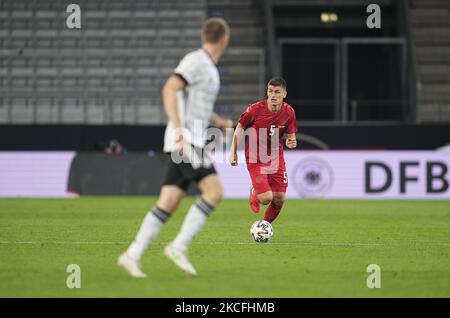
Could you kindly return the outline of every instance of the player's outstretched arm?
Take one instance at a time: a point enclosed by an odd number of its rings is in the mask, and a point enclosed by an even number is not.
[[[238,123],[235,130],[232,141],[230,152],[230,157],[229,161],[232,166],[236,166],[238,163],[237,149],[243,134],[244,130],[241,124],[239,123]]]
[[[210,118],[210,124],[220,129],[225,133],[227,128],[232,128],[233,126],[233,122],[230,120],[225,118],[214,112],[213,112]]]
[[[290,134],[287,134],[286,143],[287,148],[291,149],[296,148],[297,144],[296,134],[294,133]]]

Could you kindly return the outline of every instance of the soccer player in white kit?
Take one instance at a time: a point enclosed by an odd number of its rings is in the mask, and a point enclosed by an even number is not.
[[[214,105],[220,86],[220,77],[216,66],[228,44],[230,35],[229,27],[226,21],[220,18],[210,18],[204,24],[202,30],[202,47],[195,51],[188,53],[181,61],[167,81],[162,91],[164,107],[169,120],[164,137],[164,151],[171,154],[166,177],[156,204],[146,215],[139,231],[128,249],[119,257],[118,265],[122,267],[133,277],[147,277],[140,267],[140,259],[149,246],[156,238],[165,223],[178,206],[192,181],[196,182],[201,194],[197,201],[191,206],[175,239],[165,247],[164,254],[186,273],[194,276],[198,273],[188,259],[188,247],[195,236],[202,228],[207,218],[222,199],[223,195],[222,185],[210,160],[204,152],[205,142],[205,132],[210,124],[224,130],[232,127],[232,122],[225,119],[213,112]],[[179,162],[172,160],[178,155],[192,159],[193,154],[197,159],[202,158],[200,164],[186,160]],[[189,149],[194,151],[185,151]]]

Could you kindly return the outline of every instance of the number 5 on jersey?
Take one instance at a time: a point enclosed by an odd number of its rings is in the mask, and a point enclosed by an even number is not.
[[[270,131],[269,135],[272,136],[273,136],[275,131],[274,132],[276,125],[271,125],[270,127]]]

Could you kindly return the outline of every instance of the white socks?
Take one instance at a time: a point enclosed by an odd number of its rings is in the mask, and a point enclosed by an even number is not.
[[[173,245],[177,248],[183,250],[187,250],[188,246],[196,235],[203,227],[209,214],[213,211],[214,207],[205,201],[200,197],[190,208],[185,218],[181,228],[177,236],[173,242]]]
[[[135,260],[140,260],[142,256],[150,244],[155,240],[163,226],[170,216],[168,213],[156,207],[154,207],[146,216],[143,221],[141,227],[134,240],[128,249],[127,252],[130,257]],[[199,198],[190,208],[185,218],[180,230],[173,243],[173,247],[186,251],[192,240],[203,227],[209,214],[213,211],[214,207],[201,198]]]
[[[156,207],[155,207],[148,213],[144,219],[140,229],[133,242],[128,249],[127,253],[131,258],[136,260],[140,260],[142,256],[147,249],[150,243],[152,243],[156,238],[164,224],[170,216],[168,213]]]

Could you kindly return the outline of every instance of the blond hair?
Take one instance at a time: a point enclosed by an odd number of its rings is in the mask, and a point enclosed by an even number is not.
[[[229,25],[224,19],[220,18],[210,18],[204,22],[202,29],[202,41],[207,43],[211,43],[215,44],[219,42],[224,36],[229,35],[230,31]]]

